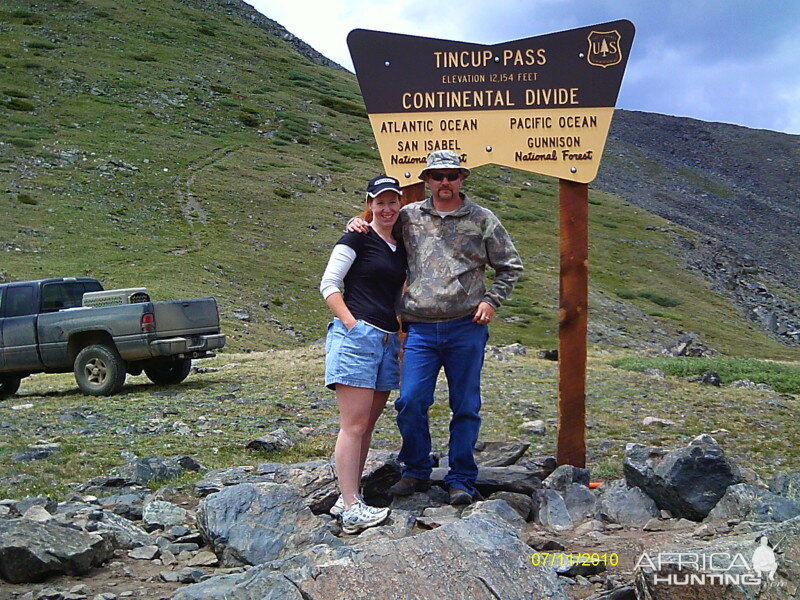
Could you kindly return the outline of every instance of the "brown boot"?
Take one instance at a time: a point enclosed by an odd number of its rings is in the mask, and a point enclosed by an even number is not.
[[[430,480],[424,480],[409,476],[403,476],[399,481],[388,489],[389,496],[408,496],[415,492],[427,491],[431,486]]]

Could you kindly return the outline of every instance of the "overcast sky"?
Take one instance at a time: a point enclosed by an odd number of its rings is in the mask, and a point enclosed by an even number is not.
[[[345,38],[351,29],[361,28],[461,41],[491,44],[626,18],[635,24],[637,32],[617,107],[690,117],[800,134],[800,0],[747,1],[733,0],[594,0],[380,0],[246,0],[262,13],[275,20],[330,59],[353,71]]]

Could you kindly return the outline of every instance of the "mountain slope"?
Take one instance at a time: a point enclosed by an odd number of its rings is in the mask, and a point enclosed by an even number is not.
[[[0,12],[0,153],[2,270],[5,280],[85,274],[100,278],[107,287],[147,286],[158,299],[212,294],[218,298],[231,349],[261,349],[321,338],[330,315],[316,288],[330,248],[337,240],[348,217],[362,210],[364,182],[381,168],[354,76],[321,58],[268,19],[260,19],[235,0],[113,2],[109,0],[30,3],[12,0]],[[782,357],[798,354],[765,334],[698,273],[686,270],[681,248],[686,239],[700,244],[699,235],[599,190],[591,197],[591,340],[600,343],[659,348],[685,330],[700,334],[709,345],[727,353]],[[558,269],[557,184],[552,179],[496,167],[476,169],[465,189],[499,215],[517,241],[527,272],[493,329],[493,342],[553,346],[557,338]]]

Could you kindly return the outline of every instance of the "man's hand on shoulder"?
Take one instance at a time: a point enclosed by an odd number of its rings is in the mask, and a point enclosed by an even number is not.
[[[479,324],[488,324],[493,320],[496,310],[492,305],[485,301],[483,301],[479,304],[474,316],[473,321]]]
[[[369,232],[370,227],[369,223],[359,217],[355,217],[349,221],[346,227],[348,232],[356,232],[364,234]]]

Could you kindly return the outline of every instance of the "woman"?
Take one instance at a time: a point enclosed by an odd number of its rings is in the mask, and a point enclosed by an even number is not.
[[[367,188],[367,204],[372,213],[369,233],[346,233],[334,247],[319,288],[335,317],[329,326],[326,344],[326,386],[335,390],[340,413],[340,427],[335,450],[335,460],[341,495],[330,513],[341,516],[343,531],[349,534],[380,524],[388,517],[389,509],[367,506],[359,494],[359,486],[375,423],[383,410],[391,390],[399,388],[399,329],[395,307],[406,276],[406,254],[401,240],[395,238],[392,231],[401,207],[401,190],[398,180],[382,175],[371,180]]]

